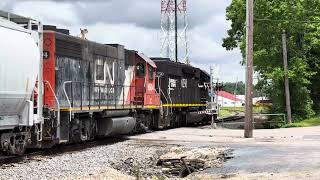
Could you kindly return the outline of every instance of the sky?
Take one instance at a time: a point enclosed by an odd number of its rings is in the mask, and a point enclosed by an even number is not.
[[[78,36],[80,33],[80,28],[86,28],[90,32],[87,36],[89,40],[107,44],[115,43],[122,44],[128,49],[134,49],[151,57],[160,57],[160,16],[161,18],[160,8],[161,0],[62,0],[0,0],[0,9],[8,11],[42,21],[43,24],[55,25],[60,28],[64,28],[69,29],[72,35]],[[221,80],[225,82],[244,81],[244,67],[239,64],[242,58],[239,50],[227,51],[221,46],[223,38],[227,36],[227,31],[230,27],[230,22],[226,21],[225,11],[226,7],[231,3],[231,0],[187,0],[189,30],[188,31],[188,39],[190,47],[190,56],[191,64],[209,72],[209,67],[216,64],[219,66],[217,74]]]

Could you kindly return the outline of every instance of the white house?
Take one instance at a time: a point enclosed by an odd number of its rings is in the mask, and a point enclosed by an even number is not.
[[[236,95],[237,98],[241,100],[245,101],[245,95]]]
[[[242,107],[244,105],[245,101],[239,98],[235,95],[225,91],[219,91],[217,94],[217,101],[220,107]]]
[[[256,97],[254,98],[253,99],[253,104],[255,104],[259,101],[264,100],[269,100],[269,98],[267,97]]]

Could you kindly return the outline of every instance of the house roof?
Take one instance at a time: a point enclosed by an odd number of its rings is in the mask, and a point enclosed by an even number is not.
[[[225,91],[218,91],[217,95],[224,98],[229,99],[233,101],[241,101],[241,99],[237,98],[235,95]]]

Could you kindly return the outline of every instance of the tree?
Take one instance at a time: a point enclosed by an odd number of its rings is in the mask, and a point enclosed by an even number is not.
[[[289,62],[289,75],[293,116],[296,120],[314,115],[314,111],[319,112],[320,106],[320,90],[317,81],[319,81],[320,73],[320,0],[255,0],[254,17],[255,17],[254,26],[254,69],[260,76],[259,88],[263,89],[272,99],[274,112],[285,112],[284,83],[284,75],[282,59],[281,34],[284,29],[287,33],[288,54]],[[223,46],[228,50],[232,50],[239,47],[244,57],[245,55],[245,24],[246,0],[233,0],[231,4],[227,9],[227,19],[231,21],[231,28],[228,32],[228,36],[223,39]]]
[[[235,94],[240,95],[244,95],[245,93],[245,84],[241,81],[239,82],[227,82],[223,84],[223,90],[228,92],[230,93],[234,93],[235,91]]]

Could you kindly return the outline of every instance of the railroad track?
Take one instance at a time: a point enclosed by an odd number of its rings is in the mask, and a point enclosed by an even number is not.
[[[236,115],[234,116],[227,117],[225,118],[221,118],[216,120],[217,123],[226,122],[235,121],[240,120],[244,118],[244,116]]]
[[[22,156],[9,156],[1,155],[0,153],[0,168],[4,168],[8,166],[12,165],[16,163],[24,163],[29,161],[36,160],[40,161],[43,159],[57,155],[65,153],[69,153],[72,152],[85,150],[85,149],[103,145],[108,145],[127,140],[125,137],[112,137],[114,138],[95,139],[97,140],[89,141],[84,143],[74,144],[62,145],[58,145],[52,148],[48,149],[39,149],[29,150]],[[223,122],[227,122],[239,120],[244,118],[244,116],[243,116],[235,115],[237,116],[232,116],[224,118],[218,119],[214,122],[220,123]]]
[[[40,161],[46,158],[65,153],[69,153],[79,151],[98,146],[108,145],[127,140],[125,137],[121,138],[117,137],[115,138],[114,136],[114,138],[98,139],[84,143],[77,144],[59,145],[49,149],[42,149],[28,150],[24,155],[20,156],[10,156],[0,155],[0,168],[6,168],[6,166],[14,166],[14,164],[19,163],[23,163],[34,160]]]
[[[9,165],[10,166],[12,165],[10,164],[20,163],[27,162],[25,161],[35,160],[36,155],[37,156],[39,156],[42,154],[39,152],[35,152],[31,153],[28,153],[22,156],[10,156],[0,155],[0,168],[4,168]]]

